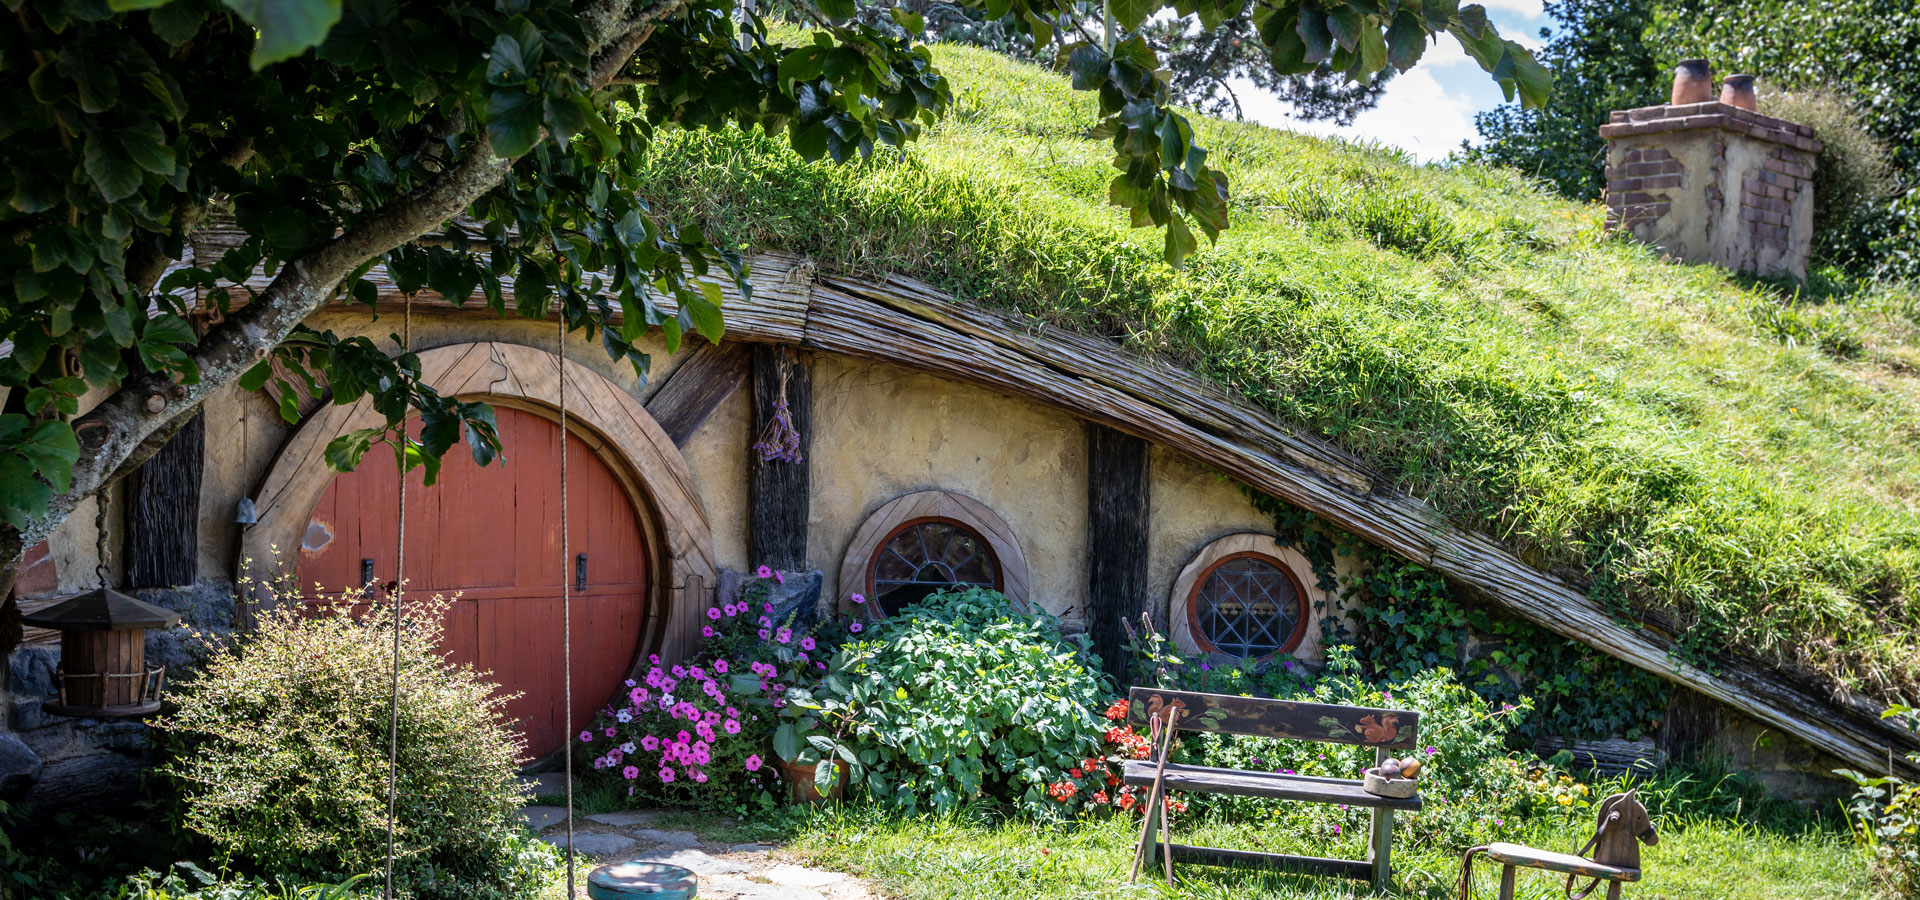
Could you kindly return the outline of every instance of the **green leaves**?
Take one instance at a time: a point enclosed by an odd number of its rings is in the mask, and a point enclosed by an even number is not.
[[[70,483],[72,466],[78,458],[78,446],[71,427],[60,421],[34,422],[24,414],[0,414],[0,519],[16,529],[26,527],[28,512],[44,506],[55,491],[65,491]]]
[[[257,40],[249,57],[250,66],[257,71],[270,64],[293,58],[320,44],[341,17],[342,0],[222,0],[223,4],[257,29]]]

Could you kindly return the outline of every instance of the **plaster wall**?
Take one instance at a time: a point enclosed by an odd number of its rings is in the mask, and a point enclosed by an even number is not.
[[[824,603],[838,604],[838,568],[852,538],[866,518],[887,501],[914,490],[940,489],[963,494],[989,507],[1007,522],[1027,559],[1030,601],[1071,623],[1083,622],[1087,467],[1084,426],[1072,416],[1023,400],[890,365],[820,354],[812,357],[814,434],[811,453],[811,505],[808,556],[827,573]]]
[[[1199,647],[1185,637],[1185,628],[1172,627],[1186,617],[1186,596],[1173,596],[1180,573],[1210,544],[1229,535],[1252,533],[1273,535],[1273,519],[1255,508],[1238,482],[1179,453],[1157,446],[1152,449],[1151,476],[1149,607],[1166,624],[1182,651],[1197,655]],[[1309,618],[1304,639],[1292,656],[1314,662],[1324,659],[1321,619],[1332,616],[1351,629],[1338,596],[1328,596],[1319,591],[1311,567],[1295,559],[1295,574],[1308,591]],[[1335,556],[1335,576],[1343,585],[1354,573],[1352,559]]]

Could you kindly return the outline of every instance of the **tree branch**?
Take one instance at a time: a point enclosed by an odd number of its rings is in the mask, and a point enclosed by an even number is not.
[[[16,570],[24,549],[46,537],[85,499],[137,468],[212,395],[264,358],[298,325],[335,295],[345,277],[364,262],[416,238],[466,210],[507,175],[514,161],[496,157],[482,132],[465,157],[347,231],[291,258],[262,292],[211,330],[188,355],[202,372],[200,382],[181,386],[162,374],[149,373],[129,378],[120,388],[73,422],[82,452],[68,490],[60,493],[11,540],[0,542],[0,572]],[[628,64],[660,19],[680,9],[685,0],[657,0],[636,10],[631,4],[608,0],[589,11],[595,47],[589,75],[595,88],[604,86]]]

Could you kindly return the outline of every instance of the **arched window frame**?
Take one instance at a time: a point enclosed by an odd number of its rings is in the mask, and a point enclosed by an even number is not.
[[[856,532],[843,557],[838,580],[838,607],[846,613],[856,608],[851,599],[854,593],[871,596],[871,576],[875,558],[882,548],[905,528],[925,521],[940,521],[957,525],[977,535],[992,551],[997,567],[998,590],[1017,606],[1024,609],[1028,601],[1028,569],[1026,559],[1011,529],[1000,516],[980,502],[960,494],[937,489],[913,492],[892,499],[873,512]]]
[[[1319,624],[1328,609],[1326,592],[1319,589],[1310,562],[1296,550],[1279,544],[1273,536],[1259,533],[1239,533],[1218,538],[1202,548],[1175,578],[1169,597],[1169,629],[1174,645],[1184,653],[1196,656],[1227,656],[1213,647],[1198,627],[1196,609],[1199,592],[1205,581],[1219,566],[1236,559],[1256,557],[1271,563],[1290,580],[1301,605],[1300,618],[1290,639],[1272,654],[1254,659],[1319,658]]]

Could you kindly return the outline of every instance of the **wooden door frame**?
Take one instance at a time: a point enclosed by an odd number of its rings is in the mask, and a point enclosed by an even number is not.
[[[661,613],[651,617],[635,653],[634,670],[643,670],[648,652],[675,659],[690,655],[698,645],[701,612],[711,603],[716,574],[710,523],[684,456],[638,400],[604,376],[569,359],[565,364],[570,432],[591,446],[621,481],[641,523],[649,559],[646,603]],[[253,610],[273,601],[267,587],[287,577],[296,565],[303,534],[319,501],[336,474],[323,459],[327,442],[353,429],[380,426],[385,421],[365,398],[348,406],[322,406],[286,441],[252,495],[258,521],[243,531],[237,565],[241,599]],[[556,418],[561,371],[558,357],[547,350],[497,340],[451,344],[419,352],[423,382],[446,395],[483,400]]]

